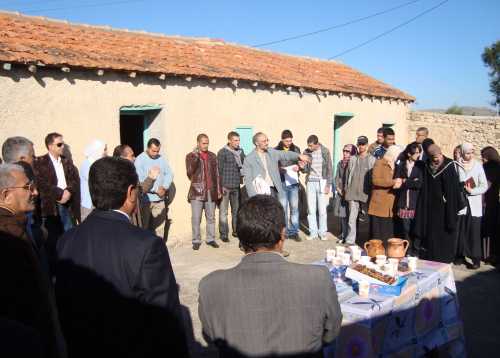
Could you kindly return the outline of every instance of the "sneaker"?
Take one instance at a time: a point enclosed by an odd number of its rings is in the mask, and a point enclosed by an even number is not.
[[[226,243],[230,242],[229,238],[225,237],[221,237],[220,239],[221,241]]]
[[[192,246],[193,250],[199,250],[199,249],[201,245],[200,243],[193,243]]]
[[[317,236],[308,235],[306,238],[306,240],[311,241],[317,239]]]
[[[328,239],[326,235],[322,235],[324,236],[320,236],[320,240],[323,241],[328,241]]]
[[[207,246],[208,245],[214,248],[219,248],[219,245],[214,241],[210,241],[212,242],[207,242]]]

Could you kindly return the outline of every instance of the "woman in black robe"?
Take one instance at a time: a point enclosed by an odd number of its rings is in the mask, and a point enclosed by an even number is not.
[[[459,179],[452,160],[444,156],[438,146],[434,144],[428,148],[429,157],[426,162],[423,177],[424,181],[420,193],[416,213],[414,235],[421,240],[423,250],[421,254],[422,258],[445,263],[451,263],[455,257],[457,242],[457,238],[456,234],[458,219],[458,211],[462,208],[458,208],[459,184]]]
[[[483,219],[482,236],[486,239],[483,243],[489,242],[491,246],[484,248],[486,260],[493,264],[497,264],[500,257],[500,204],[499,200],[500,184],[500,157],[496,149],[490,146],[482,149],[481,154],[483,161],[483,165],[488,182],[489,189],[484,196],[484,201],[485,205]]]

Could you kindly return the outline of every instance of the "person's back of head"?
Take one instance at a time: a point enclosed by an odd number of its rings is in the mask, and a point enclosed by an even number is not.
[[[89,174],[89,188],[92,201],[95,208],[101,210],[109,210],[122,209],[125,205],[127,210],[135,209],[135,202],[134,198],[137,194],[135,189],[138,184],[138,177],[134,165],[129,161],[122,158],[112,157],[106,157],[98,160],[92,164]]]
[[[3,158],[6,163],[14,163],[20,161],[24,161],[32,165],[34,155],[33,148],[33,143],[28,139],[24,137],[18,136],[6,138],[2,146],[2,154]]]
[[[277,246],[284,237],[285,217],[283,208],[278,200],[268,195],[256,195],[247,200],[240,208],[238,212],[237,223],[237,232],[241,246],[245,252],[268,251],[279,251]]]

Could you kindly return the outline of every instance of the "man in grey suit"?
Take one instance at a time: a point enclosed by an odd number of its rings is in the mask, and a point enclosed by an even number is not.
[[[286,226],[283,208],[277,199],[267,195],[256,195],[245,202],[239,210],[237,231],[241,248],[246,252],[241,262],[234,268],[212,272],[201,280],[199,287],[199,314],[205,339],[210,343],[215,344],[223,357],[248,356],[293,356],[322,357],[322,346],[332,342],[339,333],[342,316],[335,288],[327,267],[289,263],[282,257],[281,253],[284,243]]]
[[[244,182],[249,198],[258,194],[253,181],[259,176],[270,188],[272,196],[277,197],[277,194],[283,192],[283,187],[279,170],[279,161],[296,161],[309,162],[310,158],[306,155],[302,155],[292,151],[282,151],[269,148],[269,141],[267,136],[263,132],[258,132],[253,137],[253,141],[255,148],[245,159],[242,170],[244,177]]]

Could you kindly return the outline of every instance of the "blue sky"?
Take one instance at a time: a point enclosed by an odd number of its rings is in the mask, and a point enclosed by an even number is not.
[[[206,0],[189,1],[133,0],[0,0],[0,9],[20,11],[28,14],[65,19],[70,21],[176,35],[217,38],[246,45],[254,45],[324,28],[378,12],[406,3],[411,0],[390,0],[382,1],[364,0],[336,1],[256,0],[252,1]],[[411,94],[417,98],[416,108],[446,108],[452,104],[479,106],[488,106],[492,98],[488,90],[487,70],[480,59],[483,48],[500,39],[500,0],[450,0],[444,5],[388,35],[336,59]],[[297,55],[321,58],[328,58],[359,44],[404,22],[421,12],[438,4],[443,0],[422,0],[390,13],[314,36],[265,47],[269,50]],[[100,3],[100,7],[84,7]]]

